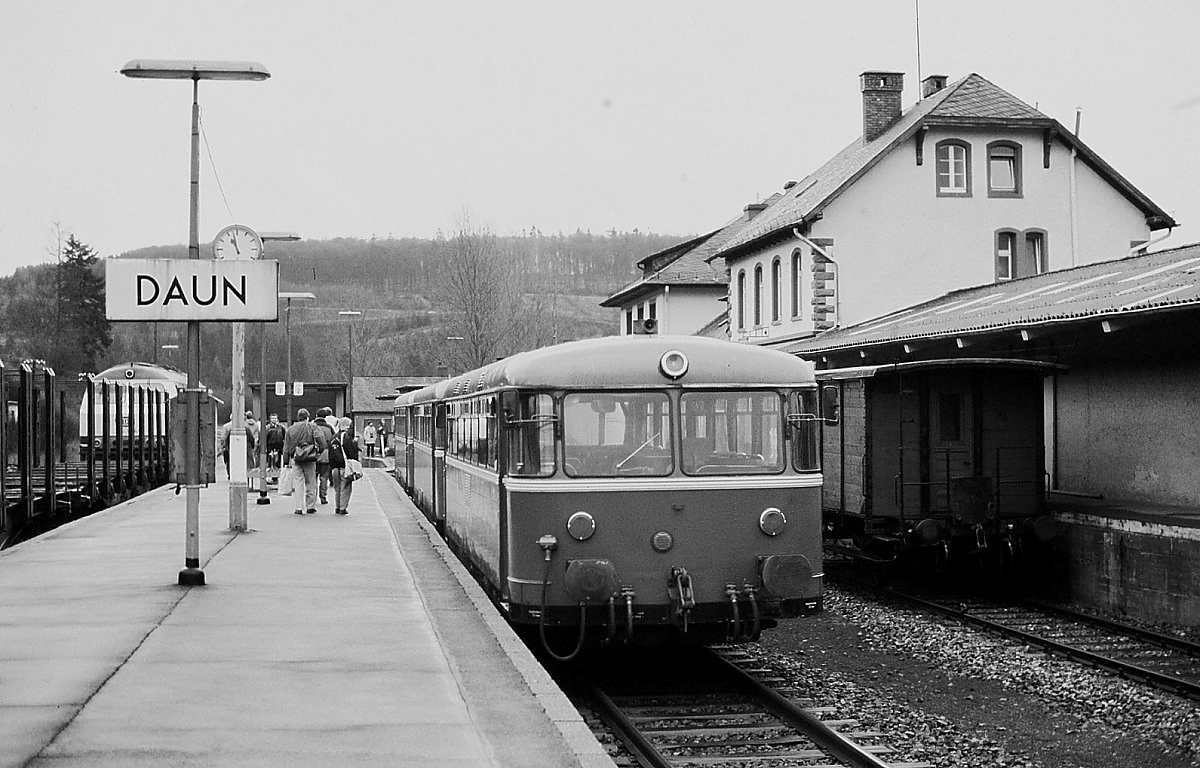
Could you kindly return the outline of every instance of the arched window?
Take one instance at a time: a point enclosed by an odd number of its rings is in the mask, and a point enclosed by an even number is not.
[[[737,306],[737,329],[745,329],[746,284],[746,274],[744,270],[738,272],[737,283],[737,294],[736,298]]]
[[[936,146],[936,187],[938,196],[963,197],[971,197],[970,145],[960,140],[951,139],[938,142]]]
[[[1002,281],[1013,279],[1016,275],[1015,270],[1015,262],[1018,233],[1014,230],[998,230],[995,236],[995,280]]]
[[[791,315],[793,319],[800,319],[800,290],[802,261],[802,254],[800,249],[794,249],[791,255],[790,297],[791,311]]]
[[[1021,145],[1010,141],[996,141],[988,144],[988,197],[1022,197]]]
[[[763,273],[762,264],[755,265],[754,276],[754,325],[757,327],[762,325],[762,304],[763,282]]]
[[[1013,229],[1000,229],[995,234],[995,265],[996,281],[1002,281],[1040,274],[1048,272],[1047,233],[1040,229],[1031,229],[1020,231]]]
[[[781,292],[782,288],[781,261],[777,256],[772,262],[771,273],[771,298],[772,322],[779,322],[781,318]]]

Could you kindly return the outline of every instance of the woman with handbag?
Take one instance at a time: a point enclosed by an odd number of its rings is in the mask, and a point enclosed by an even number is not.
[[[292,494],[296,503],[295,514],[314,514],[318,493],[316,464],[318,455],[329,446],[324,434],[310,423],[308,409],[300,408],[297,412],[297,421],[286,430],[282,458],[296,475],[296,492]],[[299,493],[302,485],[304,493]]]
[[[342,515],[348,514],[348,506],[352,493],[355,474],[361,477],[361,472],[355,473],[351,467],[359,463],[360,450],[353,432],[351,419],[344,417],[338,421],[338,431],[330,445],[329,453],[331,472],[335,498],[335,514]]]

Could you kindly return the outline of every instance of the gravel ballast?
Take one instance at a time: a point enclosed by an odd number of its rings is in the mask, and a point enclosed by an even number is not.
[[[1171,768],[1200,765],[1200,707],[1182,698],[1053,656],[1027,646],[906,607],[881,602],[850,589],[826,585],[824,613],[817,617],[789,620],[764,633],[760,642],[743,648],[790,680],[806,695],[823,703],[836,702],[865,726],[888,734],[887,743],[899,752],[886,759],[924,761],[937,766],[992,766],[1040,768],[1075,766],[1082,768]]]

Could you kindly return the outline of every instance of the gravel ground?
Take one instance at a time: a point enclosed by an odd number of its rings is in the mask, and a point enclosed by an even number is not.
[[[1200,765],[1200,707],[1186,700],[1001,639],[939,617],[926,616],[905,607],[884,605],[845,588],[826,585],[824,613],[816,618],[790,620],[763,634],[761,642],[742,647],[764,665],[795,681],[795,686],[819,702],[845,702],[844,715],[888,734],[887,743],[898,751],[886,759],[924,761],[940,767],[1002,766],[1008,768],[1180,768]]]

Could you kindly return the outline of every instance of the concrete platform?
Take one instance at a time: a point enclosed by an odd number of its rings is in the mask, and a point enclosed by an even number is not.
[[[295,516],[289,499],[270,492],[270,505],[248,504],[251,531],[229,532],[227,484],[210,485],[201,494],[201,562],[208,585],[182,588],[175,583],[184,562],[185,498],[164,487],[0,553],[0,766],[546,766],[613,766],[573,708],[387,475],[371,469],[356,487],[348,516],[335,516],[326,504],[314,515]]]

